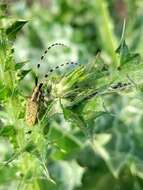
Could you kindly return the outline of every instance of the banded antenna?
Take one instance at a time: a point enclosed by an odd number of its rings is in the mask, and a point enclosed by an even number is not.
[[[68,46],[62,43],[54,43],[49,46],[48,47],[44,52],[40,58],[40,61],[43,61],[43,60],[48,52],[49,52],[49,50],[56,46],[62,46],[68,48],[70,48]],[[38,78],[37,74],[38,76],[38,71],[41,65],[41,62],[39,62],[37,65],[37,72],[35,80],[35,83],[36,87],[38,83]],[[50,71],[51,73],[53,69],[51,69]],[[48,77],[48,74],[44,75]]]
[[[44,52],[41,57],[40,60],[43,61],[43,60],[50,49],[51,49],[56,46],[62,46],[68,48],[70,48],[68,46],[62,43],[54,43],[48,47]],[[39,62],[37,65],[37,69],[39,69],[41,65]]]
[[[78,65],[78,63],[76,62],[70,61],[72,62],[67,62],[63,64],[61,64],[57,66],[52,69],[51,68],[47,74],[46,73],[44,77],[47,78],[50,74],[56,70],[57,70],[64,66],[69,65]]]

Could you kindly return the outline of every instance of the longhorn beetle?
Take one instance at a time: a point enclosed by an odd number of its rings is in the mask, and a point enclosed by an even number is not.
[[[28,99],[26,107],[26,123],[30,126],[32,126],[37,122],[38,116],[39,111],[43,95],[41,94],[43,94],[43,90],[44,80],[42,81],[38,81],[38,77],[36,76],[35,82],[35,86],[33,90],[32,94]],[[78,63],[72,62],[68,62],[64,64],[59,65],[54,68],[49,70],[50,71],[46,74],[45,74],[44,78],[46,79],[49,75],[51,73],[56,70],[65,65],[74,64],[76,65]],[[55,43],[51,45],[46,49],[48,50],[45,50],[43,55],[41,57],[41,61],[43,60],[45,56],[52,47],[57,46],[62,46],[67,47],[67,46],[61,43]],[[40,63],[37,64],[37,69],[41,68],[40,67]]]

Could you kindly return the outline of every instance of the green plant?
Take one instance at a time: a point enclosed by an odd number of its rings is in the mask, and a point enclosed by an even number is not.
[[[141,56],[137,53],[133,53],[126,43],[125,38],[125,25],[124,25],[120,44],[116,51],[114,49],[117,43],[110,27],[110,19],[106,5],[106,1],[98,1],[92,11],[98,9],[103,12],[104,17],[99,16],[96,20],[101,19],[105,22],[104,29],[100,27],[99,30],[102,39],[103,57],[101,52],[91,61],[82,65],[77,65],[72,69],[63,73],[54,72],[45,82],[43,89],[48,100],[44,106],[41,102],[43,109],[38,122],[31,128],[25,123],[25,110],[27,98],[23,93],[27,91],[31,93],[29,86],[33,83],[28,83],[28,90],[25,87],[26,80],[33,81],[35,72],[28,62],[24,61],[17,63],[14,58],[14,43],[18,33],[27,22],[26,20],[12,20],[7,17],[5,11],[6,5],[1,4],[0,53],[0,140],[3,147],[0,159],[0,187],[9,189],[9,184],[14,186],[13,189],[24,189],[28,190],[32,189],[36,190],[41,189],[60,189],[64,190],[77,189],[95,190],[116,189],[142,189],[142,112],[143,108],[142,97],[142,70],[143,66]],[[111,60],[109,64],[104,56],[104,50],[109,56]],[[68,22],[67,19],[71,17],[71,11],[69,17],[61,17],[61,22]],[[104,32],[108,40],[113,42],[110,48],[110,44],[106,45]],[[85,52],[84,57],[89,56]],[[67,7],[72,5],[69,3]],[[33,27],[31,23],[30,29]],[[27,75],[30,78],[26,79]]]

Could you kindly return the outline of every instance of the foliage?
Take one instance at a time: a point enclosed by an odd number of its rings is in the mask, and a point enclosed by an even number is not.
[[[120,22],[118,15],[114,18],[115,11],[113,1],[98,0],[89,2],[80,0],[75,4],[70,0],[66,1],[63,0],[59,1],[54,1],[48,12],[35,1],[31,7],[26,7],[26,1],[18,2],[8,9],[6,4],[1,4],[0,15],[0,93],[0,189],[10,189],[43,190],[47,189],[54,190],[88,190],[123,189],[141,190],[143,181],[142,138],[143,103],[142,98],[143,82],[142,75],[143,65],[141,52],[143,48],[139,39],[141,39],[142,21],[141,14],[138,15],[142,2],[136,0],[131,7],[128,0],[123,4],[129,12],[128,15],[132,18],[137,15],[137,19],[129,20],[126,29],[124,23],[121,40],[119,44],[118,31],[121,37],[121,29],[114,33],[113,26]],[[31,93],[34,86],[35,73],[39,76],[39,80],[43,80],[44,72],[53,66],[65,61],[65,56],[69,57],[78,58],[81,64],[63,69],[50,75],[43,87],[43,91],[47,100],[41,104],[41,111],[37,123],[31,128],[26,124],[25,119],[27,96]],[[63,52],[59,50],[59,53],[52,51],[48,54],[48,62],[50,65],[44,67],[38,72],[34,65],[40,57],[40,49],[45,47],[50,42],[55,41],[60,38],[65,42],[70,42],[70,48],[74,50]],[[7,16],[7,9],[13,14],[13,18]],[[20,58],[22,52],[24,52],[25,58]],[[126,36],[130,36],[127,39],[130,45],[128,46],[126,40]],[[33,20],[29,21],[31,16],[33,16]],[[26,60],[31,56],[31,61]]]

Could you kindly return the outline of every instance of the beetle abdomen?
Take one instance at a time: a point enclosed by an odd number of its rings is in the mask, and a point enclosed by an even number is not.
[[[27,103],[26,110],[26,123],[30,126],[32,126],[36,123],[38,111],[39,106],[38,102],[34,101],[33,102],[30,98]]]

